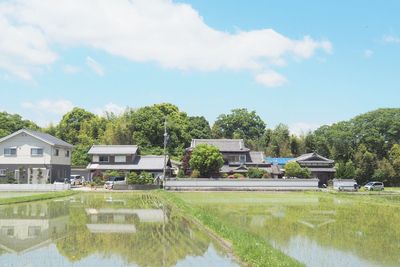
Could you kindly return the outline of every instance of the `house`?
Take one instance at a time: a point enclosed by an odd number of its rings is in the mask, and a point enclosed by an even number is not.
[[[207,144],[212,145],[218,148],[224,159],[224,164],[219,172],[228,174],[239,173],[247,173],[249,168],[253,167],[263,169],[266,171],[270,171],[271,164],[265,160],[265,156],[263,152],[256,151],[252,151],[245,147],[244,140],[242,139],[193,139],[190,147],[186,149],[186,153],[190,154],[195,147],[200,144]]]
[[[90,179],[97,175],[109,170],[121,171],[125,173],[134,172],[139,173],[144,171],[152,173],[154,177],[160,177],[163,173],[165,156],[148,155],[144,156],[140,154],[140,150],[138,146],[134,145],[93,145],[88,153],[92,159],[87,168],[90,172]],[[168,173],[172,164],[167,156],[166,161],[166,169]]]
[[[70,177],[71,171],[71,154],[73,146],[51,135],[45,133],[23,129],[0,139],[0,179],[4,182],[14,178],[16,182],[22,184],[44,184],[48,182],[52,183],[56,180]]]
[[[295,158],[287,158],[289,157],[282,158],[266,157],[266,161],[270,162],[272,164],[271,169],[271,174],[272,178],[283,178],[284,174],[284,166],[290,161],[294,159]]]
[[[308,168],[311,172],[311,176],[319,179],[319,185],[328,184],[328,180],[333,179],[336,171],[334,167],[335,161],[324,157],[315,152],[314,153],[310,153],[302,155],[290,161],[295,161],[303,168]]]

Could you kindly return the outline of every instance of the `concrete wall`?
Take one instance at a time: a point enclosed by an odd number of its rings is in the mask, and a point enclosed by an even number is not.
[[[335,190],[339,190],[340,187],[341,189],[342,190],[355,190],[354,185],[358,183],[353,179],[334,179],[333,182],[333,187]]]
[[[60,191],[67,190],[71,189],[69,184],[0,184],[0,191],[26,191],[39,192],[56,191]]]
[[[243,180],[223,179],[181,179],[179,180],[166,180],[164,187],[167,190],[197,190],[201,191],[205,190],[237,190],[241,191],[252,190],[318,190],[318,179],[247,179]]]

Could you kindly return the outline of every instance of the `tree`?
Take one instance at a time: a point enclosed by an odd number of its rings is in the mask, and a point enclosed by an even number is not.
[[[59,138],[71,144],[75,145],[80,143],[80,138],[81,130],[84,124],[96,117],[94,114],[87,111],[81,108],[74,108],[73,110],[65,114],[58,125],[56,133]]]
[[[343,179],[354,179],[355,177],[355,172],[356,170],[352,161],[350,160],[346,163],[340,162],[336,164],[336,178]]]
[[[10,114],[6,112],[0,112],[0,138],[4,137],[12,133],[24,128],[34,130],[39,130],[39,128],[34,122],[27,120],[23,120],[21,116],[16,114]]]
[[[211,145],[205,144],[200,144],[193,149],[189,163],[192,170],[199,170],[201,177],[210,177],[214,175],[218,174],[220,169],[224,163],[223,156],[219,151],[217,147]]]
[[[395,170],[392,165],[388,159],[384,158],[384,159],[378,162],[378,164],[377,168],[374,173],[373,178],[375,180],[383,182],[386,184],[390,184],[393,185],[393,178],[394,178],[396,174]]]
[[[373,177],[375,170],[377,166],[377,160],[376,155],[368,151],[365,145],[364,146],[363,144],[359,146],[355,155],[355,159],[356,169],[355,175],[356,179],[359,184],[363,184],[368,181]]]
[[[191,139],[206,139],[211,138],[211,129],[208,121],[202,116],[196,116],[192,117],[188,117],[189,122],[188,129]]]
[[[276,157],[279,157],[292,156],[290,144],[290,135],[288,126],[283,124],[278,124],[275,128],[271,133],[270,137],[270,141],[267,150],[268,154],[270,154]]]
[[[256,140],[260,139],[263,135],[265,131],[266,125],[261,118],[257,115],[255,111],[249,112],[247,109],[243,108],[241,109],[233,109],[230,114],[221,114],[217,119],[214,124],[212,128],[212,133],[215,138],[241,138],[247,140]]]
[[[307,178],[308,178],[311,176],[311,172],[306,168],[302,168],[297,162],[293,161],[289,162],[285,165],[285,173],[287,177]]]

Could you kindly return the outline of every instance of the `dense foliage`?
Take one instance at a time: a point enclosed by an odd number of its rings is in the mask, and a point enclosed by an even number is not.
[[[205,144],[200,144],[194,148],[192,152],[189,164],[192,170],[199,170],[201,177],[211,177],[212,175],[219,174],[219,171],[222,166],[224,162],[222,155],[217,147],[211,145]]]
[[[24,128],[28,129],[37,130],[40,128],[33,122],[28,120],[23,120],[21,116],[16,114],[10,114],[6,112],[0,112],[0,138],[4,137],[14,132]]]
[[[285,173],[287,177],[306,178],[310,178],[311,174],[311,172],[306,168],[302,168],[297,162],[293,161],[288,163],[285,166]]]

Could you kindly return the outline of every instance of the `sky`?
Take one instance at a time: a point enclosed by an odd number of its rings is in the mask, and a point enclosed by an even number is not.
[[[323,125],[349,119],[359,114],[383,107],[399,107],[400,91],[400,21],[398,17],[400,1],[348,1],[340,0],[336,1],[198,0],[185,1],[159,0],[68,0],[63,1],[41,0],[0,0],[0,110],[19,114],[43,126],[58,122],[63,114],[78,106],[98,114],[108,111],[119,113],[127,107],[136,108],[163,102],[173,103],[192,116],[205,116],[211,123],[221,114],[236,108],[246,108],[257,112],[270,128],[282,123],[288,124],[292,132],[299,134]]]

